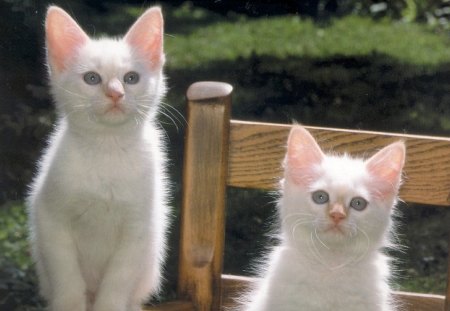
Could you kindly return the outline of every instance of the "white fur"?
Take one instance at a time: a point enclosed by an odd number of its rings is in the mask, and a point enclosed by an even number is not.
[[[167,224],[165,157],[158,127],[155,118],[160,100],[165,92],[164,80],[161,70],[143,70],[144,62],[124,40],[99,39],[90,41],[80,49],[68,68],[58,74],[50,67],[51,91],[55,100],[58,113],[58,120],[46,151],[40,163],[39,172],[32,185],[28,200],[32,249],[37,268],[42,294],[47,300],[51,311],[138,311],[142,301],[159,290],[162,264],[165,254],[165,235]],[[110,103],[104,92],[104,85],[92,86],[83,82],[83,74],[87,71],[97,71],[105,82],[115,77],[122,81],[123,74],[134,70],[141,74],[139,83],[135,85],[124,85],[125,95],[122,102],[124,113],[118,114],[103,113]]]
[[[278,205],[281,226],[280,245],[274,248],[268,258],[267,263],[255,288],[241,299],[243,304],[241,310],[252,311],[329,311],[392,311],[396,309],[391,296],[388,282],[390,277],[389,260],[381,251],[381,247],[390,246],[389,237],[392,209],[396,201],[396,188],[393,196],[382,199],[373,197],[374,190],[370,188],[372,177],[366,167],[366,162],[346,156],[324,156],[322,161],[313,168],[315,179],[306,187],[298,186],[289,175],[295,174],[287,162]],[[325,230],[333,223],[327,213],[327,206],[314,203],[310,194],[317,190],[325,190],[330,195],[330,203],[339,201],[348,206],[352,198],[358,196],[363,197],[370,203],[365,210],[359,211],[348,208],[348,215],[340,227],[345,234]]]

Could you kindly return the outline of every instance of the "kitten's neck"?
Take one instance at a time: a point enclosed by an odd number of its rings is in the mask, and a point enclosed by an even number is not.
[[[378,253],[372,250],[365,252],[352,251],[342,252],[336,250],[314,249],[309,245],[305,245],[305,248],[300,250],[298,247],[290,247],[295,255],[297,262],[301,262],[316,271],[325,271],[337,273],[341,272],[345,273],[349,268],[364,267],[372,264],[373,260],[378,257]]]
[[[313,232],[304,232],[300,235],[295,237],[291,234],[284,232],[282,245],[292,250],[296,255],[299,260],[319,266],[318,268],[332,271],[341,269],[350,266],[364,264],[370,261],[379,252],[378,248],[373,245],[371,241],[363,236],[355,237],[347,241],[335,242],[327,241]]]
[[[77,125],[70,122],[65,118],[61,118],[57,126],[62,130],[64,134],[69,135],[74,141],[78,141],[84,144],[90,143],[97,146],[105,145],[121,145],[124,147],[138,143],[144,136],[146,129],[152,124],[149,122],[142,122],[138,124],[130,122],[119,125],[108,125],[98,124],[88,127],[77,126]]]

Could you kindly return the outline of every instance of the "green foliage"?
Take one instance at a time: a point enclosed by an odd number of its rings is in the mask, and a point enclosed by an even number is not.
[[[404,0],[404,7],[401,13],[402,19],[408,22],[415,22],[419,21],[426,22],[430,26],[434,28],[439,28],[448,30],[450,27],[449,21],[450,11],[450,2],[443,0]]]
[[[405,0],[406,6],[403,10],[402,13],[403,18],[405,21],[412,22],[416,20],[417,19],[418,11],[418,5],[417,5],[415,0]]]
[[[348,1],[343,1],[343,5],[341,5],[341,11],[346,12],[353,12],[362,15],[370,16],[376,18],[388,17],[397,20],[401,20],[408,23],[422,23],[427,25],[432,29],[439,32],[448,31],[450,28],[449,18],[450,14],[450,3],[445,0],[392,0],[386,1],[357,0],[355,1],[352,0]]]
[[[8,263],[14,263],[20,270],[27,270],[31,267],[31,262],[28,249],[28,233],[26,227],[27,218],[23,204],[17,203],[13,203],[6,207],[0,208],[0,267]]]
[[[4,306],[7,310],[22,311],[39,311],[42,305],[37,294],[36,276],[33,270],[33,265],[29,250],[27,224],[27,216],[24,205],[18,202],[12,202],[0,208],[0,306]]]

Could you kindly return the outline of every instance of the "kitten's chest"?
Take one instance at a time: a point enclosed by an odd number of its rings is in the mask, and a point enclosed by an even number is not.
[[[154,164],[152,151],[150,147],[142,144],[134,144],[126,148],[117,143],[106,141],[104,146],[68,144],[62,145],[53,167],[55,175],[60,180],[61,190],[67,197],[73,200],[85,200],[116,203],[128,203],[143,200],[142,196],[150,192],[154,173]]]
[[[368,262],[360,262],[334,269],[324,265],[322,261],[312,260],[303,253],[309,251],[306,249],[300,254],[295,251],[280,251],[275,258],[274,264],[275,268],[272,274],[270,283],[274,284],[272,290],[276,293],[272,302],[274,305],[284,302],[292,306],[296,310],[294,306],[302,305],[307,310],[329,310],[330,306],[334,306],[336,310],[373,310],[362,307],[368,304],[373,304],[374,300],[384,298],[385,294],[382,290],[384,285],[383,280],[379,277],[374,265]]]

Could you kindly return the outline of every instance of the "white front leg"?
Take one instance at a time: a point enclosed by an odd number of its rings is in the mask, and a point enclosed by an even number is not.
[[[41,270],[48,284],[47,292],[50,311],[86,311],[86,286],[82,276],[77,258],[77,252],[69,224],[62,222],[51,215],[45,208],[41,208],[35,229],[36,239],[36,254]]]
[[[141,301],[134,301],[135,292],[141,284],[144,279],[149,277],[147,274],[152,272],[147,267],[156,263],[156,258],[151,258],[150,254],[156,254],[156,252],[149,251],[151,244],[149,240],[150,236],[149,229],[144,227],[150,224],[139,223],[139,224],[124,225],[121,238],[118,242],[117,248],[109,262],[102,280],[96,295],[93,311],[127,311],[131,308],[138,308]]]

